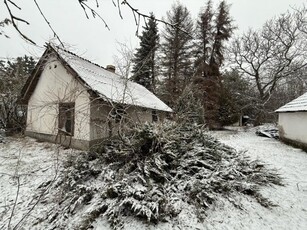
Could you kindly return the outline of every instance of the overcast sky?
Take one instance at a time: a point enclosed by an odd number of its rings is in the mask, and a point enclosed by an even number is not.
[[[110,28],[110,31],[105,28],[101,20],[92,18],[87,19],[77,0],[37,0],[42,10],[56,32],[64,43],[71,47],[72,51],[86,58],[103,66],[110,64],[114,64],[113,56],[117,54],[116,45],[117,41],[131,44],[132,47],[137,47],[139,39],[135,36],[136,28],[132,13],[124,6],[121,7],[124,20],[119,17],[117,8],[113,5],[112,0],[100,0],[100,5],[97,10],[102,16]],[[53,38],[53,34],[45,22],[37,9],[33,0],[14,0],[23,9],[21,10],[12,7],[14,14],[28,21],[31,25],[26,25],[19,23],[21,30],[28,36],[37,43],[37,47],[23,41],[16,31],[9,27],[5,27],[4,30],[10,39],[0,36],[0,58],[12,58],[26,54],[38,57],[43,53],[43,44]],[[227,2],[231,4],[230,13],[238,29],[235,33],[241,33],[249,28],[260,28],[266,20],[285,12],[293,7],[301,7],[307,0],[228,0]],[[144,13],[154,12],[157,18],[162,19],[175,1],[171,0],[129,0],[130,4]],[[201,8],[205,5],[206,0],[180,0],[190,11],[194,19],[196,19]],[[0,6],[0,21],[9,16],[2,0]],[[212,0],[215,5],[220,2],[217,0]]]

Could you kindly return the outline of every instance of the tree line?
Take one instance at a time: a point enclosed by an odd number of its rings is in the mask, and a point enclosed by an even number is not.
[[[126,44],[122,44],[121,51],[124,57],[118,57],[122,62],[120,68],[121,74],[141,84],[164,100],[169,105],[173,108],[179,121],[200,123],[205,124],[212,129],[218,129],[225,125],[235,123],[243,115],[249,116],[255,125],[276,120],[275,109],[305,92],[306,88],[306,73],[307,29],[306,10],[304,6],[287,12],[268,21],[259,30],[251,29],[239,35],[234,35],[235,30],[234,21],[230,14],[230,6],[223,0],[217,5],[208,0],[200,11],[196,20],[192,19],[191,14],[186,6],[178,2],[173,4],[163,20],[163,28],[159,29],[158,22],[153,13],[149,14],[148,18],[139,36],[140,41],[139,46],[132,54]],[[0,72],[1,120],[1,127],[12,126],[8,120],[8,114],[3,114],[14,110],[18,92],[22,86],[30,69],[19,70],[30,64],[34,68],[34,59],[26,56],[17,58],[15,62],[0,62]],[[15,116],[14,120],[20,119]],[[8,109],[9,105],[14,107]]]
[[[26,109],[21,105],[18,102],[21,90],[27,79],[29,75],[35,67],[36,62],[33,57],[24,55],[24,57],[19,57],[13,60],[8,60],[6,61],[0,60],[0,128],[12,133],[21,131],[24,129],[26,120]]]
[[[245,115],[249,116],[254,124],[275,121],[274,110],[285,103],[306,91],[306,31],[306,11],[305,7],[287,12],[266,22],[260,30],[251,29],[239,36],[234,37],[235,26],[229,11],[230,7],[225,0],[221,1],[216,7],[209,0],[200,11],[197,20],[193,20],[187,7],[177,1],[166,14],[164,27],[160,32],[153,12],[139,37],[140,43],[134,54],[131,79],[141,84],[159,96],[174,109],[180,119],[205,123],[210,129],[217,129],[225,125],[231,124],[239,120],[240,116]]]

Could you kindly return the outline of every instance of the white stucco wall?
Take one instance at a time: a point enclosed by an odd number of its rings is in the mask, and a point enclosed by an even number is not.
[[[279,113],[278,123],[279,129],[280,136],[297,142],[299,142],[306,144],[307,144],[307,112],[286,112],[284,113]]]
[[[151,110],[133,106],[126,108],[125,120],[121,123],[117,123],[115,120],[110,117],[110,114],[112,107],[109,103],[97,100],[96,102],[95,100],[91,102],[91,123],[90,121],[91,127],[91,140],[101,139],[109,136],[111,127],[112,131],[112,135],[117,135],[119,128],[125,129],[125,125],[130,123],[140,123],[151,122],[152,120]]]
[[[152,122],[152,110],[150,109],[146,109],[138,107],[132,106],[127,109],[127,111],[128,117],[131,118],[132,121],[136,123],[139,123]]]
[[[58,132],[58,119],[59,103],[75,102],[75,115],[74,138],[85,140],[90,140],[90,97],[84,86],[73,77],[56,58],[50,57],[46,64],[35,89],[28,103],[27,124],[26,130],[39,133],[56,135]]]

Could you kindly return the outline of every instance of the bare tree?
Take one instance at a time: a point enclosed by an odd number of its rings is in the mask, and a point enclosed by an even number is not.
[[[231,57],[230,59],[234,68],[242,73],[253,81],[259,95],[259,108],[266,110],[265,107],[270,100],[273,93],[279,84],[294,77],[299,72],[307,66],[306,56],[307,46],[305,29],[306,27],[306,9],[302,8],[293,12],[288,12],[266,22],[260,30],[250,30],[241,36],[234,39],[229,49]],[[258,116],[264,116],[261,112]]]
[[[113,56],[114,62],[116,66],[116,68],[119,72],[120,75],[127,79],[129,79],[131,75],[131,71],[133,62],[134,50],[132,47],[132,45],[127,42],[117,42],[117,54]]]

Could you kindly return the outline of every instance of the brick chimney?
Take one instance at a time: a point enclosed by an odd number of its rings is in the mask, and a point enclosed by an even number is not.
[[[106,67],[106,71],[107,70],[111,72],[115,73],[115,66],[113,65],[107,65]]]

